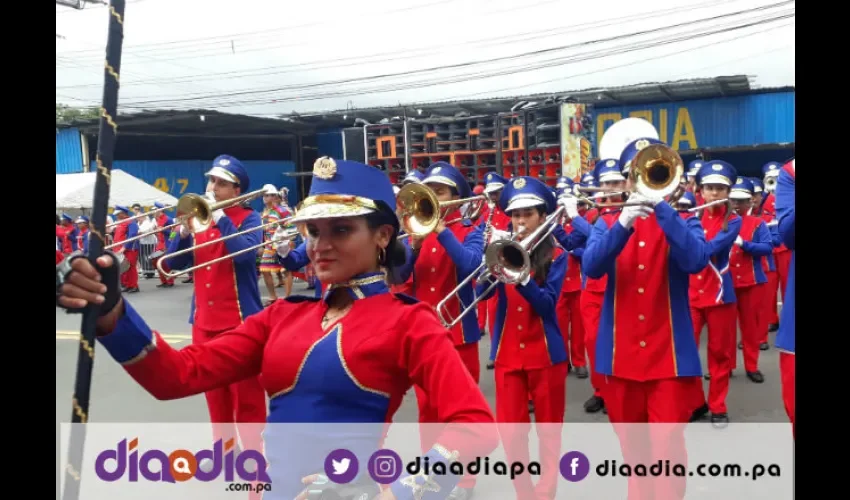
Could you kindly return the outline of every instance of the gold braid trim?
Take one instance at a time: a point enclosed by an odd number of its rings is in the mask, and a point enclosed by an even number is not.
[[[75,414],[81,419],[81,423],[87,423],[87,416],[80,405],[79,405],[78,401],[75,396],[72,400],[73,409]]]

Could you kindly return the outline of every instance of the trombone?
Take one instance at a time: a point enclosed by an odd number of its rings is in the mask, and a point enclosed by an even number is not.
[[[666,200],[672,205],[685,193],[684,174],[684,162],[678,153],[670,147],[663,144],[652,144],[638,151],[633,160],[629,175],[632,187],[632,193],[637,193],[647,198],[659,201]],[[616,202],[594,203],[596,208],[636,206],[643,205],[647,203],[623,201],[624,202]]]
[[[282,243],[288,243],[300,235],[299,229],[294,229],[287,231],[282,237],[272,239],[209,261],[196,265],[186,269],[166,272],[163,268],[163,264],[165,260],[189,253],[213,244],[217,244],[230,239],[252,232],[265,229],[272,226],[286,225],[291,218],[283,219],[267,223],[257,227],[248,229],[235,233],[208,241],[176,252],[163,255],[157,262],[157,267],[160,272],[168,278],[174,278],[192,272],[196,270],[261,248],[270,244],[274,245],[275,250]]]
[[[174,223],[153,230],[138,234],[133,237],[109,245],[103,248],[109,250],[154,234],[172,229],[185,224],[194,233],[204,231],[212,225],[212,213],[217,210],[231,207],[264,195],[264,190],[258,190],[250,193],[216,203],[212,203],[203,196],[196,194],[186,194],[179,199],[176,207],[178,215]],[[122,224],[126,220],[136,219],[154,212],[166,210],[165,207],[114,223],[115,225]]]
[[[516,240],[523,232],[516,232],[510,240],[498,240],[488,245],[485,251],[483,263],[437,304],[436,309],[438,316],[446,328],[453,328],[466,314],[475,309],[476,305],[500,283],[511,284],[521,283],[528,277],[531,271],[530,255],[545,239],[549,237],[558,225],[560,219],[565,213],[566,209],[563,205],[559,205],[555,212],[549,215],[537,229],[520,241]],[[446,306],[451,298],[456,294],[459,304],[463,304],[458,292],[474,280],[479,282],[491,281],[490,285],[470,304],[464,308],[456,318],[451,318]]]
[[[162,208],[159,208],[146,212],[130,217],[121,221],[117,221],[106,225],[106,230],[117,226],[124,222],[129,221],[145,218],[157,213],[169,210],[175,207],[173,205],[169,205]]]
[[[466,214],[457,219],[446,222],[446,225],[466,219],[473,220],[477,219],[489,198],[484,194],[462,199],[440,202],[433,190],[422,184],[411,183],[402,187],[397,196],[397,204],[400,222],[405,234],[399,236],[399,240],[409,236],[423,237],[433,232],[441,219],[445,216],[444,212],[448,209],[468,203],[474,203],[473,208]]]

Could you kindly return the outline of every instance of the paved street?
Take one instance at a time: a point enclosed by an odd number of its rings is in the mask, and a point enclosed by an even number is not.
[[[155,400],[127,376],[120,366],[111,359],[101,347],[97,346],[90,412],[92,422],[208,422],[204,396],[196,396],[184,400],[163,402]],[[745,377],[740,350],[738,367],[732,379],[727,402],[731,421],[768,422],[788,422],[781,401],[777,350],[772,348],[760,355],[760,367],[766,378],[765,384],[755,385]],[[193,285],[179,283],[172,289],[156,289],[157,280],[141,280],[140,282],[141,293],[130,295],[130,300],[152,327],[166,335],[166,340],[177,347],[191,343],[190,326],[187,321]],[[57,309],[56,316],[56,414],[57,422],[70,422],[72,392],[75,374],[80,316],[67,314]],[[582,404],[591,394],[589,379],[581,380],[570,374],[567,385],[567,421],[580,422],[607,422],[607,417],[601,413],[593,415],[584,413]],[[481,388],[494,408],[493,372],[484,369],[490,341],[484,338],[480,350],[482,367]],[[417,413],[415,398],[411,390],[396,417],[396,421],[415,422]],[[295,293],[312,294],[302,284],[295,287]],[[706,334],[704,332],[701,349],[704,363]]]

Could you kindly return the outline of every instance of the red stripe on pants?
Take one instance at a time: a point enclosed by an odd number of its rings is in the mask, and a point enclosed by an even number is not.
[[[754,372],[758,370],[759,346],[763,339],[767,326],[763,321],[763,310],[761,306],[764,300],[764,290],[766,284],[739,288],[735,288],[737,304],[736,310],[741,332],[741,339],[743,343],[743,349],[744,367],[747,372]],[[736,362],[733,362],[733,368],[737,366]],[[732,360],[737,361],[737,355]]]
[[[124,256],[130,264],[129,269],[121,275],[120,280],[122,286],[126,288],[138,288],[138,258],[139,252],[136,250],[124,250]]]
[[[572,292],[562,293],[556,305],[556,315],[558,323],[564,339],[569,341],[570,363],[575,367],[584,367],[587,363],[585,356],[585,335],[582,317],[581,316],[581,290]]]
[[[780,366],[782,399],[788,416],[792,425],[792,431],[794,438],[796,434],[795,429],[795,355],[784,352],[780,352]]]
[[[417,386],[414,386],[419,412],[419,423],[428,425],[420,425],[420,442],[423,453],[427,452],[435,443],[441,428],[434,424],[439,422],[438,414],[435,407],[430,404],[426,393]],[[455,347],[468,371],[477,384],[480,379],[480,364],[478,348],[479,342],[456,346]],[[459,483],[458,487],[471,488],[475,485],[475,476],[464,476]]]
[[[591,369],[591,374],[590,378],[591,384],[594,389],[594,396],[603,397],[600,391],[604,384],[604,376],[596,373],[595,366],[595,356],[596,342],[602,306],[604,299],[604,292],[591,292],[583,290],[580,297],[581,315],[583,323],[585,335],[585,344]]]
[[[606,384],[602,391],[610,421],[614,424],[625,462],[633,464],[639,463],[650,464],[665,460],[687,466],[687,456],[684,430],[693,409],[689,401],[693,391],[695,377],[682,377],[641,382],[606,376]],[[650,477],[631,476],[628,482],[628,500],[663,500],[684,498],[687,477]],[[655,425],[640,425],[648,423]]]
[[[707,345],[708,368],[711,379],[709,385],[708,405],[711,413],[727,413],[726,398],[728,394],[730,374],[733,368],[733,363],[736,355],[737,309],[735,303],[704,308],[691,308],[691,313],[697,345],[699,345],[701,331],[704,325],[708,324],[708,341]]]
[[[251,377],[225,387],[212,390],[205,393],[207,403],[213,430],[213,440],[236,438],[237,430],[244,450],[254,450],[263,451],[262,432],[267,414],[265,392],[259,381],[259,377]],[[192,334],[194,344],[201,344],[215,337],[220,332],[210,332],[199,328],[193,325]]]
[[[518,498],[554,498],[557,487],[561,449],[561,430],[566,406],[566,390],[567,362],[535,370],[508,371],[495,366],[496,417],[507,459],[512,462],[530,463],[529,449],[530,417],[527,401],[530,394],[535,410],[535,421],[546,425],[536,425],[541,468],[541,475],[534,487],[529,474],[522,474],[512,481]]]

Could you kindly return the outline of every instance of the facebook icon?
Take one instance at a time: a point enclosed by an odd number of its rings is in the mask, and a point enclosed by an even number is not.
[[[590,468],[590,464],[588,459],[583,453],[576,451],[570,451],[562,456],[559,466],[561,474],[567,481],[576,482],[583,480],[589,474]]]

